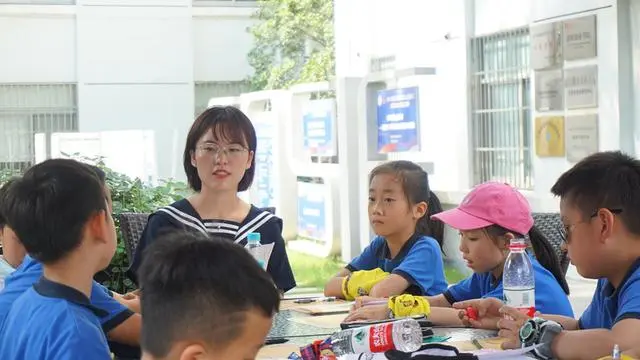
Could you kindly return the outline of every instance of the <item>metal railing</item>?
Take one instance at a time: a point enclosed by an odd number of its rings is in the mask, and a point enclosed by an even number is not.
[[[490,181],[503,181],[521,189],[533,189],[532,146],[533,141],[530,96],[529,32],[527,27],[505,32],[471,39],[471,114],[470,125],[472,140],[473,162],[473,178],[475,184]]]
[[[78,132],[77,89],[76,84],[0,84],[0,171],[20,171],[33,164],[36,157],[36,151],[42,151],[45,157],[50,156],[50,137],[53,132]],[[36,140],[36,134],[42,134],[40,142]]]

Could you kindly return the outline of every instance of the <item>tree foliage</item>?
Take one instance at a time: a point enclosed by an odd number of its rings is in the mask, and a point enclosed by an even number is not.
[[[254,17],[258,21],[249,29],[254,39],[254,46],[248,54],[248,59],[255,72],[250,78],[252,90],[277,89],[286,88],[293,84],[328,80],[335,72],[333,13],[333,0],[258,0],[259,7]]]

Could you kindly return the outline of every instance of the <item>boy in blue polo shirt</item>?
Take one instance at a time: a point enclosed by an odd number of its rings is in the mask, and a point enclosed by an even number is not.
[[[489,317],[499,318],[500,335],[509,339],[503,346],[510,348],[518,347],[532,339],[531,345],[538,343],[537,355],[543,358],[574,359],[593,359],[610,355],[616,343],[623,352],[640,344],[640,161],[617,151],[595,153],[585,158],[561,176],[550,191],[561,198],[560,209],[566,237],[566,247],[572,262],[582,276],[599,280],[591,303],[579,319],[559,316],[541,315],[547,322],[532,327],[525,315],[494,300],[486,300],[482,302],[465,302],[456,304],[457,309],[472,305],[479,308],[479,313]],[[502,319],[503,314],[509,315],[512,319]]]
[[[148,247],[139,272],[142,291],[143,329],[142,344],[145,360],[161,359],[166,360],[193,359],[223,360],[254,359],[262,346],[271,327],[274,314],[279,310],[280,294],[268,273],[263,270],[244,248],[221,237],[210,237],[196,232],[175,231],[165,235]]]
[[[133,303],[138,300],[125,300],[119,294],[111,292],[103,286],[94,281],[90,298],[92,305],[108,312],[108,316],[100,319],[103,330],[111,341],[109,344],[112,352],[118,356],[129,358],[136,358],[140,356],[139,342],[141,323],[141,316],[133,311],[139,312],[139,304]],[[43,265],[26,254],[26,250],[6,221],[3,208],[3,198],[14,179],[5,183],[0,190],[0,227],[4,248],[4,255],[8,263],[12,265],[10,275],[6,277],[4,290],[0,292],[0,327],[16,299],[35,284],[43,274]],[[102,182],[106,193],[109,212],[113,211],[109,188],[106,184],[106,175],[103,170],[95,166],[90,166]]]
[[[13,183],[4,199],[3,210],[8,222],[30,255],[43,264],[43,276],[13,304],[0,329],[0,359],[107,359],[111,358],[105,335],[101,329],[99,318],[107,316],[107,312],[92,305],[89,299],[92,291],[93,275],[107,266],[115,252],[116,238],[114,223],[108,210],[107,195],[100,180],[90,167],[77,161],[65,159],[54,159],[37,164],[26,171],[22,178]]]

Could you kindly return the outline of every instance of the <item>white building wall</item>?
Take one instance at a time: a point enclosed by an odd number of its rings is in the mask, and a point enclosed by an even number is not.
[[[430,133],[429,137],[436,144],[428,147],[444,150],[423,155],[435,164],[435,172],[430,178],[433,188],[438,191],[446,202],[457,204],[472,185],[468,114],[469,94],[467,48],[469,38],[536,24],[592,14],[597,14],[598,40],[598,58],[584,63],[596,63],[599,67],[599,108],[600,150],[622,149],[635,153],[631,124],[635,122],[631,101],[621,102],[619,94],[625,94],[633,89],[618,80],[632,77],[624,69],[619,72],[620,62],[631,55],[623,49],[630,41],[630,30],[619,24],[618,18],[629,15],[629,1],[601,0],[450,0],[444,1],[428,0],[336,0],[336,44],[338,77],[361,76],[367,72],[370,58],[394,55],[398,68],[434,66],[437,74],[433,80],[436,90],[425,95],[429,98],[420,104],[428,104],[428,109],[421,109],[421,129]],[[557,201],[550,196],[549,189],[558,176],[572,165],[563,159],[539,158],[534,155],[535,188],[526,193],[535,211],[557,211]],[[366,10],[368,16],[356,16]]]
[[[251,35],[246,31],[252,22],[251,16],[255,9],[245,3],[226,6],[192,6],[192,0],[77,0],[76,5],[0,5],[0,83],[77,83],[78,95],[79,129],[82,133],[112,130],[151,130],[155,131],[158,177],[184,179],[181,160],[185,137],[194,115],[194,83],[210,81],[234,82],[244,80],[252,71],[245,58],[252,44]]]

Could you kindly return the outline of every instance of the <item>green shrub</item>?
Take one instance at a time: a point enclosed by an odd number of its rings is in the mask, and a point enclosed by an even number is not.
[[[161,207],[169,204],[188,195],[190,190],[185,183],[173,181],[162,181],[156,186],[150,186],[137,179],[132,179],[125,175],[114,171],[106,167],[100,159],[93,159],[74,156],[78,160],[95,164],[103,168],[106,174],[107,183],[111,190],[113,202],[113,210],[118,240],[116,253],[109,267],[97,275],[96,279],[113,291],[124,293],[135,289],[135,285],[125,274],[129,264],[118,219],[115,215],[125,212],[151,212]],[[6,171],[0,171],[0,185],[13,176],[20,175],[17,171]]]

